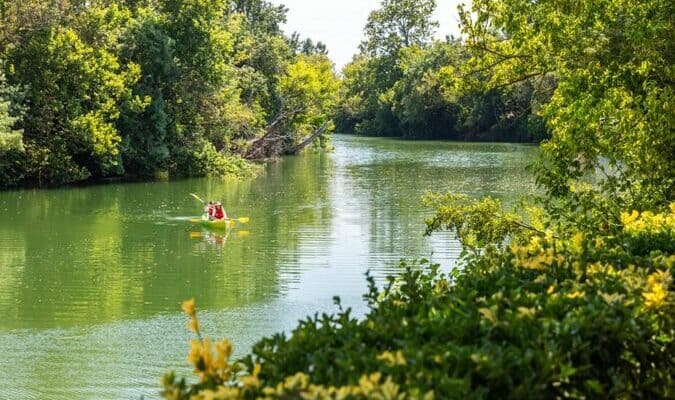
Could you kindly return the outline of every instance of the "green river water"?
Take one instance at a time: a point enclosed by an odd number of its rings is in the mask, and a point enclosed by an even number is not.
[[[404,141],[335,135],[333,153],[307,154],[269,164],[258,178],[237,183],[213,179],[195,179],[166,182],[110,184],[78,188],[0,192],[0,398],[45,399],[133,399],[158,397],[160,377],[170,368],[189,375],[186,360],[188,334],[179,303],[195,296],[203,329],[210,337],[232,339],[238,355],[244,354],[259,337],[292,328],[297,320],[316,311],[334,311],[332,296],[337,295],[359,315],[364,312],[365,272],[370,269],[377,279],[396,272],[400,258],[426,257],[451,269],[460,250],[450,233],[424,238],[424,217],[430,214],[419,202],[423,192],[452,190],[476,196],[491,195],[510,202],[533,191],[533,178],[524,168],[536,155],[536,147],[523,145]],[[250,216],[250,224],[239,224],[228,233],[209,232],[189,223],[188,218],[200,214],[200,205],[187,194],[193,192],[222,201],[231,217]]]

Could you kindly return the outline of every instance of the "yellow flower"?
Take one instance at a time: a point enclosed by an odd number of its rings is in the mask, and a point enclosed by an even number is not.
[[[290,390],[306,388],[309,383],[309,377],[301,372],[299,372],[294,375],[286,377],[283,383],[283,387]]]
[[[645,300],[645,306],[649,308],[660,308],[663,304],[667,296],[667,292],[661,284],[655,284],[648,292],[644,292],[643,296]]]
[[[629,214],[625,212],[621,212],[620,219],[621,221],[624,226],[629,226],[635,221],[639,218],[640,214],[638,211],[634,210]]]
[[[380,391],[383,399],[394,399],[397,397],[399,390],[399,386],[392,381],[389,376],[384,383],[380,385]]]
[[[189,340],[190,348],[188,355],[188,360],[192,365],[196,366],[199,362],[201,358],[202,352],[202,341],[195,339]]]
[[[375,389],[376,385],[378,385],[381,378],[381,374],[377,372],[370,375],[363,375],[359,380],[359,388],[362,390],[363,394],[367,396]]]
[[[239,388],[231,387],[219,386],[215,395],[215,399],[238,399],[243,397],[241,393]]]
[[[402,351],[399,350],[393,353],[386,351],[381,354],[377,356],[377,360],[382,361],[387,365],[391,367],[396,366],[406,365],[407,363]]]
[[[212,348],[211,343],[209,338],[205,338],[203,341],[202,350],[202,361],[204,365],[204,371],[207,372],[211,371],[212,367],[213,354],[211,350]]]
[[[193,299],[187,300],[182,303],[182,310],[188,315],[192,317],[196,314],[195,302],[194,297]]]
[[[556,286],[554,285],[552,285],[548,288],[547,293],[547,294],[551,295],[552,294],[555,292]]]
[[[566,297],[572,299],[583,297],[586,294],[582,291],[575,291],[567,294]]]
[[[572,245],[572,250],[579,253],[583,250],[584,236],[582,233],[578,232],[573,236],[571,241]]]
[[[498,323],[497,312],[497,307],[496,305],[489,308],[482,308],[478,309],[478,312],[483,315],[483,317],[491,322],[491,323],[496,325]]]
[[[260,381],[259,381],[258,377],[250,375],[249,376],[245,376],[240,378],[240,381],[244,387],[249,389],[256,388],[260,385]]]
[[[649,275],[647,279],[647,290],[643,294],[645,301],[644,303],[646,307],[656,309],[661,307],[664,303],[668,295],[668,288],[672,281],[672,277],[669,271],[657,271],[654,273]]]
[[[231,355],[232,351],[232,344],[227,340],[222,340],[221,342],[217,342],[215,345],[217,356],[217,360],[218,368],[224,369],[227,365],[227,363]]]

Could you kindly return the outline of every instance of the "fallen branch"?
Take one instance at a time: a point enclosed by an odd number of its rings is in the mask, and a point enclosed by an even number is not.
[[[324,123],[310,135],[297,145],[290,149],[286,154],[297,154],[303,149],[314,141],[315,138],[319,136],[325,132],[328,126],[327,122]]]

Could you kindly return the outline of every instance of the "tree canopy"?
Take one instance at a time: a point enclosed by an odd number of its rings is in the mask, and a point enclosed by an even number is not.
[[[462,24],[472,56],[456,80],[488,68],[492,71],[489,81],[474,78],[472,83],[489,87],[509,87],[527,80],[550,92],[551,100],[542,106],[541,113],[552,134],[551,139],[542,145],[543,158],[537,167],[539,180],[553,198],[581,201],[583,197],[609,198],[612,209],[603,211],[613,216],[612,223],[618,222],[618,210],[625,208],[645,209],[665,206],[675,195],[675,181],[672,173],[675,169],[675,116],[673,83],[675,79],[672,17],[675,7],[672,2],[653,0],[636,3],[619,0],[533,3],[523,0],[473,1],[471,8],[463,8],[461,14]],[[592,175],[596,185],[586,184]],[[554,78],[556,85],[547,84]]]
[[[402,136],[410,138],[521,141],[539,141],[547,135],[538,116],[533,113],[541,99],[529,80],[524,80],[517,89],[498,88],[458,87],[447,84],[448,76],[468,62],[468,50],[464,42],[451,37],[443,41],[434,40],[433,36],[438,23],[432,19],[437,2],[425,0],[382,1],[380,8],[372,12],[364,29],[365,38],[360,47],[360,53],[343,69],[342,96],[336,122],[339,130],[350,133],[383,136]],[[490,80],[487,71],[482,80]]]
[[[330,86],[336,79],[324,45],[295,35],[286,37],[279,28],[285,20],[287,9],[261,0],[232,1],[228,0],[90,1],[61,0],[50,2],[29,0],[24,2],[3,1],[0,8],[3,24],[0,36],[0,55],[8,87],[17,88],[3,95],[4,125],[13,132],[11,142],[16,144],[16,132],[21,132],[21,145],[0,153],[0,187],[15,185],[55,185],[114,176],[147,176],[167,172],[171,175],[238,175],[252,169],[242,158],[250,154],[249,147],[258,139],[268,134],[267,127],[285,112],[285,90],[303,83],[288,80],[306,78],[296,70],[307,57],[322,57],[321,80]],[[308,136],[320,128],[333,112],[334,101],[320,100],[293,115],[296,121],[283,121],[283,130],[274,132],[274,138],[285,137],[284,144],[267,156],[276,156],[301,144],[324,143],[331,126],[309,140]]]
[[[371,56],[383,56],[396,57],[401,49],[413,46],[421,46],[429,43],[439,23],[431,19],[436,6],[436,0],[383,0],[380,8],[371,12],[364,30],[366,38],[361,45],[361,52]]]

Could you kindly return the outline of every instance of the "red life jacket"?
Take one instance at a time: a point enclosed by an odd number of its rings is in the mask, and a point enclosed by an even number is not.
[[[223,219],[224,217],[224,213],[223,209],[221,205],[216,205],[215,207],[215,211],[214,215],[215,219]]]

